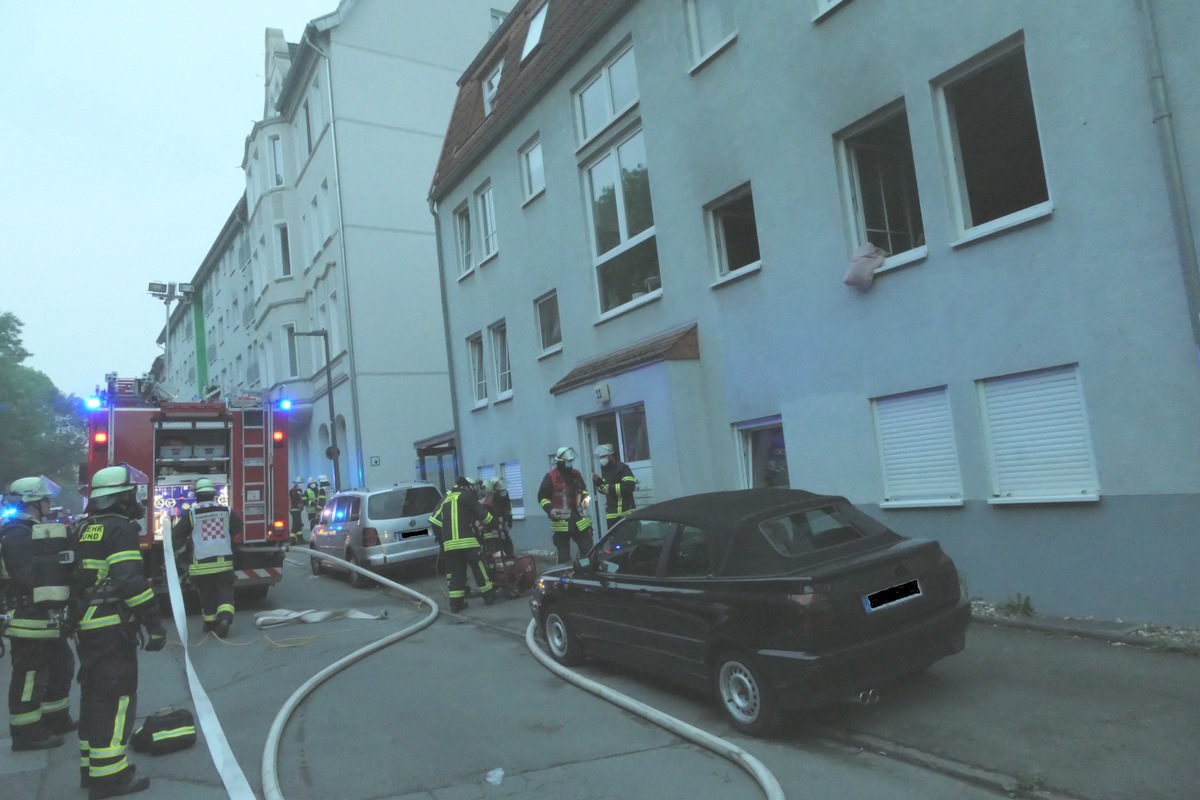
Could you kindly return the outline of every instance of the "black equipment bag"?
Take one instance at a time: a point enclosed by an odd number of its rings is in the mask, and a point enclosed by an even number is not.
[[[185,749],[192,746],[198,740],[192,713],[186,709],[167,707],[148,716],[132,735],[130,742],[134,751],[147,753],[151,755],[161,755]]]

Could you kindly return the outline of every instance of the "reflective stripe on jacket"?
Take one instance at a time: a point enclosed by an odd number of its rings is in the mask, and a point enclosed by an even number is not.
[[[430,524],[434,529],[444,551],[473,548],[478,548],[480,543],[477,537],[475,523],[488,526],[493,520],[491,513],[476,499],[455,488],[449,491],[438,508],[430,518]]]

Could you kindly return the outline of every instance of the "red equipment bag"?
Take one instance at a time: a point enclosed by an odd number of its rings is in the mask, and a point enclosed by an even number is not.
[[[500,551],[484,559],[492,581],[499,589],[504,590],[511,596],[516,596],[530,590],[534,587],[538,574],[536,560],[533,556],[506,556]]]

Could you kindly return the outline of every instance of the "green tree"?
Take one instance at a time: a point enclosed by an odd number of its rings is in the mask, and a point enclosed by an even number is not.
[[[30,475],[45,474],[64,488],[64,501],[74,506],[79,466],[86,459],[86,424],[80,399],[63,395],[45,374],[22,364],[31,355],[23,346],[21,336],[23,324],[11,311],[0,314],[0,482],[5,490],[13,479]]]

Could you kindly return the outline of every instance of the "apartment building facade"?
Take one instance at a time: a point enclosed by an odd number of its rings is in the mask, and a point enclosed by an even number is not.
[[[324,473],[342,487],[387,484],[424,475],[441,483],[456,470],[433,224],[425,196],[454,100],[455,79],[502,20],[509,2],[462,0],[433,4],[411,0],[342,0],[335,11],[309,22],[299,43],[288,43],[278,29],[266,30],[263,116],[246,137],[243,164],[247,187],[194,277],[195,301],[172,316],[171,382],[186,395],[263,393],[292,400],[291,461],[303,478]]]
[[[585,476],[593,470],[593,446],[610,443],[637,474],[642,502],[719,489],[777,485],[843,495],[907,535],[936,537],[956,559],[972,595],[999,602],[1022,593],[1045,612],[1195,624],[1200,620],[1189,595],[1200,557],[1191,522],[1200,510],[1200,396],[1194,203],[1200,154],[1195,97],[1200,72],[1186,35],[1200,20],[1190,4],[1138,1],[872,3],[861,0],[522,0],[464,75],[433,184],[458,443],[464,470],[507,477],[523,500],[518,545],[549,547],[549,527],[533,496],[557,446],[576,446]]]

